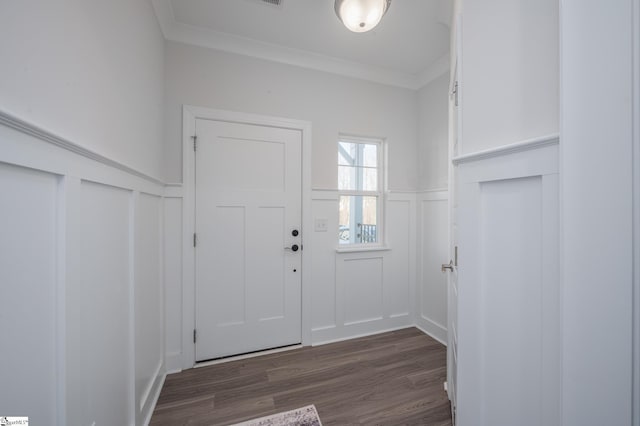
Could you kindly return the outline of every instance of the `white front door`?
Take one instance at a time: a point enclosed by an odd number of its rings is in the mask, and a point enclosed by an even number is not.
[[[197,148],[195,158],[195,188],[196,332],[196,362],[301,343],[301,132],[297,130],[212,120],[196,119]]]

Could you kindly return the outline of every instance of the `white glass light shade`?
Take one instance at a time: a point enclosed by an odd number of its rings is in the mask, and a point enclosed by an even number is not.
[[[335,11],[337,15],[346,27],[353,32],[367,32],[377,26],[390,5],[391,0],[335,0]]]

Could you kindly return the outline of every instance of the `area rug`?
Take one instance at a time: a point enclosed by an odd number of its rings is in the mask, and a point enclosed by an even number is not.
[[[316,409],[314,405],[311,405],[285,412],[263,417],[245,422],[236,424],[231,426],[322,426],[321,422]]]

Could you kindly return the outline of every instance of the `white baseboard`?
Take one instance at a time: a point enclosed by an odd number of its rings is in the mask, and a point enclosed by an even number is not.
[[[447,346],[447,329],[431,320],[423,317],[419,317],[416,323],[415,327],[419,329],[423,332],[442,344]]]
[[[147,426],[149,425],[151,419],[157,403],[162,389],[166,378],[166,374],[162,372],[156,379],[149,397],[150,400],[146,408],[141,414],[141,418],[144,418],[143,424]]]
[[[313,331],[313,341],[312,346],[318,346],[363,337],[409,328],[414,327],[416,324],[408,323],[396,325],[398,326],[382,327],[366,331],[362,331],[358,333],[354,332],[353,328],[347,327],[343,327],[339,330],[336,328],[325,328]]]
[[[182,360],[182,352],[174,352],[172,353],[167,353],[165,356],[165,374],[171,374],[176,373],[182,371],[183,367]]]

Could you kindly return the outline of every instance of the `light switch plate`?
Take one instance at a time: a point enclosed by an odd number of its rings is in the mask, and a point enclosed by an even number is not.
[[[314,227],[314,231],[317,232],[327,232],[328,230],[328,220],[325,218],[318,218],[316,219],[315,220]]]

